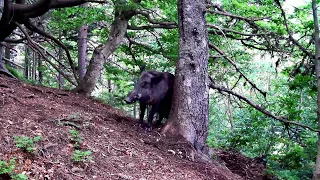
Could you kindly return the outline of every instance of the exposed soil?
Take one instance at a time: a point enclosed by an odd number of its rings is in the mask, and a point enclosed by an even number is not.
[[[195,161],[193,152],[188,143],[177,137],[167,137],[158,133],[157,131],[147,132],[136,125],[137,120],[126,116],[124,112],[90,98],[70,92],[44,87],[29,85],[19,81],[0,76],[0,160],[7,160],[11,158],[16,158],[17,164],[16,171],[25,173],[29,179],[55,179],[59,180],[96,179],[162,179],[189,179],[195,180],[206,179],[210,180],[241,179],[262,179],[265,166],[261,163],[254,162],[260,167],[251,172],[253,161],[243,156],[232,156],[231,161],[228,152],[217,154],[231,170],[218,162],[208,163]],[[73,162],[72,157],[75,150],[74,143],[69,132],[72,128],[79,131],[83,141],[80,147],[81,150],[91,150],[92,158],[83,162]],[[36,144],[36,150],[32,153],[26,153],[14,146],[13,136],[23,136],[34,137],[39,135],[43,138]],[[8,179],[4,175],[0,175],[0,179]]]
[[[265,180],[270,179],[276,179],[273,175],[265,173],[266,167],[266,162],[264,158],[262,157],[258,157],[253,159],[246,157],[240,153],[236,151],[215,150],[214,154],[215,154],[217,160],[226,166],[234,173],[239,175],[245,179],[250,180],[258,180],[263,179]]]

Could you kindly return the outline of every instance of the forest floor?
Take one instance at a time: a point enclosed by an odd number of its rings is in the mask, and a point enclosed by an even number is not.
[[[124,112],[93,99],[70,92],[39,86],[29,85],[19,81],[0,76],[0,160],[7,161],[12,158],[16,159],[15,171],[25,173],[29,179],[55,179],[59,180],[96,179],[138,179],[142,180],[151,179],[186,179],[195,180],[206,179],[210,180],[239,179],[264,179],[265,165],[257,160],[247,158],[238,153],[216,150],[214,163],[200,162],[196,160],[192,161],[193,157],[192,151],[188,143],[179,138],[165,136],[155,131],[147,132],[136,125],[137,120],[126,116]],[[87,150],[92,151],[91,158],[82,162],[74,162],[72,158],[75,148],[69,130],[78,130],[83,141],[80,146],[80,150]],[[25,152],[15,146],[13,136],[43,137],[36,144],[36,150],[31,153]],[[0,175],[0,179],[8,179],[6,175]]]

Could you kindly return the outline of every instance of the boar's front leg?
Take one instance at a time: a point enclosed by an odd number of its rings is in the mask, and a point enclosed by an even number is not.
[[[159,106],[159,104],[155,104],[157,105],[152,105],[152,107],[148,117],[148,123],[147,123],[145,128],[147,131],[151,131],[152,129],[152,124],[153,118],[156,112],[158,112]]]
[[[144,116],[146,108],[146,104],[145,103],[141,103],[140,101],[140,113],[139,122],[139,126],[143,127]]]

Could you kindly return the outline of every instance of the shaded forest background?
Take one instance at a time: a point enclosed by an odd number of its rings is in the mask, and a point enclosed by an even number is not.
[[[311,179],[314,170],[317,151],[317,87],[315,60],[315,37],[320,35],[316,33],[311,1],[295,4],[291,1],[222,0],[224,1],[206,1],[206,15],[210,54],[208,65],[208,71],[210,78],[210,93],[209,132],[207,143],[210,147],[239,151],[249,157],[262,157],[267,164],[269,172],[282,179]],[[161,1],[156,0],[136,1],[117,1],[90,2],[77,7],[63,8],[54,7],[41,17],[29,17],[27,21],[17,19],[16,28],[9,36],[0,35],[1,64],[5,66],[3,73],[14,76],[29,83],[69,90],[75,89],[90,94],[115,107],[121,108],[134,117],[138,116],[138,106],[125,104],[123,100],[131,89],[139,76],[141,66],[145,64],[147,68],[174,73],[176,60],[178,59],[179,40],[177,2],[173,0]],[[90,89],[86,71],[91,71],[93,66],[98,66],[96,81]],[[94,64],[96,51],[104,48],[104,60]],[[4,5],[2,0],[0,15],[5,16]],[[117,39],[116,29],[123,34],[123,38]],[[5,34],[2,25],[0,34]],[[29,0],[26,4],[31,4],[35,1]],[[320,2],[312,1],[318,6]],[[110,38],[116,39],[113,43]],[[4,21],[2,17],[0,24]]]

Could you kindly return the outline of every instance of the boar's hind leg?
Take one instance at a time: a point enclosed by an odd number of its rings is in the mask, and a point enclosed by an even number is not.
[[[143,121],[146,108],[146,104],[144,103],[140,103],[140,110],[139,125],[142,126],[143,125]]]
[[[159,113],[159,118],[156,122],[155,127],[157,128],[161,126],[162,125],[162,121],[164,117],[164,114],[160,112]]]
[[[159,109],[159,105],[152,105],[151,111],[150,111],[148,119],[148,122],[146,126],[146,130],[151,131],[152,129],[152,124],[153,118],[155,114],[158,110]]]

